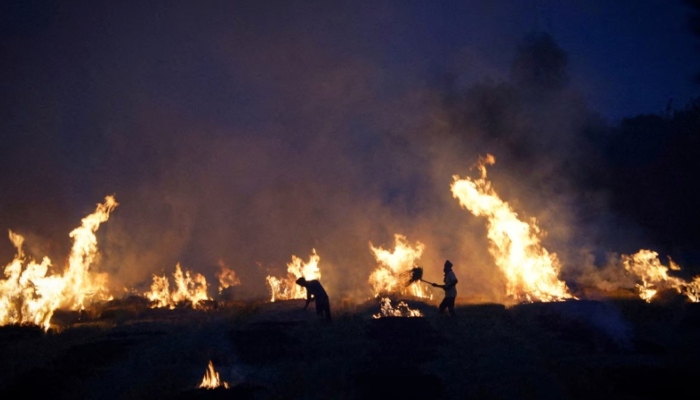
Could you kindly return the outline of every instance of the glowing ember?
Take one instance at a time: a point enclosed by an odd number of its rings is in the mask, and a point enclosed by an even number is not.
[[[220,271],[216,273],[216,276],[219,281],[219,285],[218,292],[221,294],[224,289],[235,286],[240,285],[240,280],[236,274],[233,270],[225,266],[223,260],[220,260],[219,263]]]
[[[229,388],[229,384],[227,382],[220,380],[219,373],[215,371],[213,364],[210,360],[206,371],[202,381],[198,387],[208,389],[214,389],[220,387]]]
[[[668,276],[668,270],[680,270],[680,267],[669,258],[669,267],[662,265],[656,252],[642,249],[632,256],[622,255],[622,261],[626,270],[640,278],[642,283],[636,285],[639,291],[640,297],[649,303],[660,289],[674,289],[680,293],[684,294],[693,302],[698,302],[700,295],[700,277],[696,277],[693,281],[687,282],[679,278]]]
[[[95,212],[82,219],[82,225],[70,233],[73,243],[67,268],[60,274],[50,274],[49,269],[52,265],[49,257],[44,257],[41,263],[37,263],[25,255],[22,249],[24,238],[10,231],[8,236],[17,250],[14,260],[5,267],[4,273],[7,279],[0,281],[0,325],[13,324],[36,324],[48,330],[51,318],[56,309],[61,308],[72,310],[80,310],[90,303],[97,301],[112,300],[107,287],[107,274],[91,271],[90,268],[98,254],[96,232],[100,224],[108,220],[110,212],[118,205],[113,196],[107,196],[104,204],[98,204]]]
[[[183,275],[179,262],[173,275],[175,287],[175,291],[170,291],[170,283],[165,275],[161,277],[156,275],[153,276],[153,282],[151,286],[151,291],[145,293],[146,297],[153,302],[153,307],[157,308],[168,307],[173,310],[177,305],[189,302],[194,309],[198,308],[200,301],[211,300],[207,294],[207,285],[205,277],[199,273],[193,274],[186,270]]]
[[[296,280],[302,276],[308,280],[320,279],[321,275],[318,265],[320,258],[317,254],[315,249],[313,249],[308,263],[304,263],[302,259],[296,256],[292,255],[292,262],[287,264],[287,271],[288,273],[286,278],[279,278],[271,276],[267,276],[266,280],[271,292],[271,301],[281,300],[298,299],[306,298],[306,292],[304,288],[296,284]]]
[[[487,217],[488,238],[490,242],[489,251],[495,259],[496,264],[504,274],[506,279],[506,294],[518,302],[547,301],[559,301],[574,297],[568,291],[566,284],[557,278],[561,267],[555,253],[548,252],[540,243],[540,230],[534,221],[529,224],[521,220],[508,203],[501,200],[486,178],[486,164],[495,164],[495,158],[489,154],[484,158],[480,158],[477,166],[481,173],[481,177],[477,179],[468,178],[460,179],[455,175],[451,189],[454,197],[458,199],[461,205],[477,217]]]
[[[429,288],[420,282],[415,282],[406,287],[410,272],[420,258],[425,247],[424,243],[416,242],[415,246],[411,246],[407,241],[405,236],[399,234],[395,234],[395,249],[391,252],[380,247],[374,247],[370,242],[370,248],[376,259],[379,264],[375,270],[370,274],[369,280],[375,297],[394,293],[403,295],[408,294],[421,298],[432,298],[432,294]]]
[[[410,309],[408,305],[403,301],[399,302],[396,308],[392,308],[391,301],[389,298],[381,298],[380,314],[373,314],[373,318],[376,319],[384,317],[422,317],[422,313],[418,310]]]

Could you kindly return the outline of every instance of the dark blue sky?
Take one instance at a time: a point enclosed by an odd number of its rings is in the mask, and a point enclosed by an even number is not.
[[[593,109],[614,120],[639,113],[662,112],[671,97],[679,107],[699,92],[692,79],[700,64],[700,44],[687,28],[688,9],[679,1],[543,1],[393,1],[358,4],[354,2],[310,2],[294,5],[278,2],[256,7],[252,2],[205,2],[196,7],[184,2],[156,2],[115,5],[108,2],[63,4],[47,1],[3,2],[2,30],[5,100],[34,95],[44,97],[40,90],[52,90],[53,95],[70,97],[76,102],[85,101],[85,90],[119,92],[119,87],[146,86],[158,96],[177,102],[178,98],[199,99],[199,112],[215,112],[231,101],[248,102],[254,94],[274,91],[255,81],[246,89],[246,83],[232,78],[232,68],[223,58],[225,36],[232,36],[260,49],[306,38],[330,57],[360,58],[387,72],[384,79],[387,90],[396,84],[413,85],[427,74],[448,68],[459,71],[466,83],[488,77],[506,79],[515,48],[525,35],[535,30],[548,31],[568,54],[573,82],[584,94]],[[17,114],[27,114],[36,100],[30,98]],[[246,60],[228,60],[245,66]],[[122,108],[118,98],[112,106]]]
[[[645,113],[664,112],[668,99],[673,98],[675,107],[681,107],[699,93],[699,86],[692,81],[700,63],[700,39],[691,35],[687,23],[689,9],[680,1],[560,1],[474,1],[412,2],[400,25],[409,28],[395,39],[403,43],[398,67],[421,60],[428,64],[459,67],[469,80],[477,80],[485,76],[506,79],[515,46],[530,32],[540,30],[548,32],[568,54],[570,71],[574,84],[583,92],[591,107],[614,121],[622,117]]]

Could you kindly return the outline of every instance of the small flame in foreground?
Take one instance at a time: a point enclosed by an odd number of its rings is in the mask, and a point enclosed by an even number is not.
[[[107,274],[89,271],[98,254],[96,232],[100,224],[108,220],[110,212],[118,205],[113,196],[106,196],[104,204],[98,204],[95,212],[82,219],[82,225],[70,233],[73,243],[67,268],[61,274],[48,275],[51,264],[49,257],[44,257],[41,263],[37,263],[25,255],[22,249],[24,238],[16,233],[9,232],[10,239],[17,250],[14,260],[5,267],[4,274],[7,279],[0,281],[0,325],[13,324],[33,324],[41,326],[47,331],[50,326],[50,321],[55,309],[62,308],[73,310],[84,309],[90,302],[112,300],[107,287]]]
[[[178,262],[174,275],[175,291],[171,292],[168,278],[165,275],[161,276],[154,275],[151,287],[151,291],[145,293],[146,297],[153,302],[153,307],[156,308],[168,307],[173,310],[178,304],[189,301],[194,309],[197,309],[201,301],[211,300],[207,294],[207,287],[206,278],[202,275],[198,273],[194,274],[187,270],[183,273],[179,263]]]
[[[216,273],[216,276],[219,281],[219,286],[218,291],[220,295],[224,289],[231,287],[236,286],[241,284],[240,280],[236,274],[235,271],[229,268],[224,264],[223,260],[219,260],[220,271]]]
[[[221,386],[227,389],[229,388],[229,384],[227,382],[220,380],[219,373],[215,371],[212,361],[209,361],[208,366],[202,381],[198,387],[208,389],[214,389]]]
[[[555,253],[548,252],[540,243],[540,230],[534,221],[529,224],[521,220],[508,203],[501,200],[486,178],[486,165],[495,164],[495,158],[488,153],[485,158],[480,157],[477,167],[481,173],[481,178],[475,179],[470,178],[460,179],[455,175],[451,189],[454,197],[458,199],[461,205],[477,217],[482,216],[487,217],[488,238],[490,242],[489,251],[495,259],[496,264],[504,274],[506,279],[506,294],[518,302],[546,301],[560,301],[574,297],[568,291],[566,284],[557,278],[561,267]]]
[[[410,274],[410,270],[415,266],[420,258],[425,247],[424,243],[416,242],[415,246],[411,246],[407,241],[405,236],[399,234],[395,234],[395,247],[392,253],[380,247],[374,247],[370,241],[370,248],[376,259],[379,264],[375,270],[370,274],[369,280],[375,297],[388,294],[395,293],[404,295],[409,294],[421,298],[432,298],[432,294],[428,288],[420,282],[415,282],[406,287],[407,278]]]
[[[271,276],[267,276],[266,280],[271,292],[271,302],[278,300],[301,299],[306,298],[306,292],[304,288],[296,284],[296,280],[302,276],[308,280],[320,279],[321,275],[318,265],[320,258],[317,254],[315,249],[313,249],[308,263],[304,263],[302,259],[292,254],[292,261],[287,264],[287,278],[279,278]]]
[[[372,318],[376,319],[384,317],[422,317],[422,313],[418,310],[410,309],[408,305],[403,301],[399,302],[396,308],[391,307],[391,300],[388,298],[381,298],[380,314],[373,314]]]
[[[640,278],[642,283],[636,285],[639,291],[640,297],[649,303],[660,289],[673,289],[687,296],[690,301],[695,302],[700,302],[700,276],[694,278],[692,282],[687,282],[679,278],[668,276],[668,270],[680,270],[680,267],[669,258],[669,267],[662,265],[656,252],[649,250],[642,249],[633,255],[622,255],[622,261],[626,270]]]

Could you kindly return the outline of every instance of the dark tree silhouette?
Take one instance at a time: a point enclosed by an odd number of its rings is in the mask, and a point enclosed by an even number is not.
[[[688,24],[693,34],[700,37],[700,0],[685,0],[683,2],[691,8],[690,14],[688,18]],[[695,77],[696,82],[700,85],[700,72]]]
[[[700,208],[697,204],[697,172],[700,168],[700,97],[688,103],[685,108],[665,115],[641,115],[625,119],[613,130],[606,155],[609,161],[610,172],[605,184],[609,189],[615,211],[633,220],[646,229],[663,251],[679,261],[683,260],[691,264],[700,264],[700,223]]]

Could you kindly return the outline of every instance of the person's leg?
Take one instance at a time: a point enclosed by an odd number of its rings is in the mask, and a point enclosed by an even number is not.
[[[454,306],[456,298],[455,297],[452,297],[444,299],[447,300],[447,307],[451,316],[455,317],[455,311]]]
[[[326,321],[330,322],[331,320],[331,318],[330,303],[328,299],[325,304],[325,317]]]
[[[317,315],[322,316],[328,321],[330,321],[331,317],[330,316],[330,310],[329,299],[327,298],[317,298],[316,301],[317,311]]]
[[[444,313],[445,309],[447,306],[447,299],[448,299],[447,297],[443,299],[439,305],[439,313],[442,314]]]

